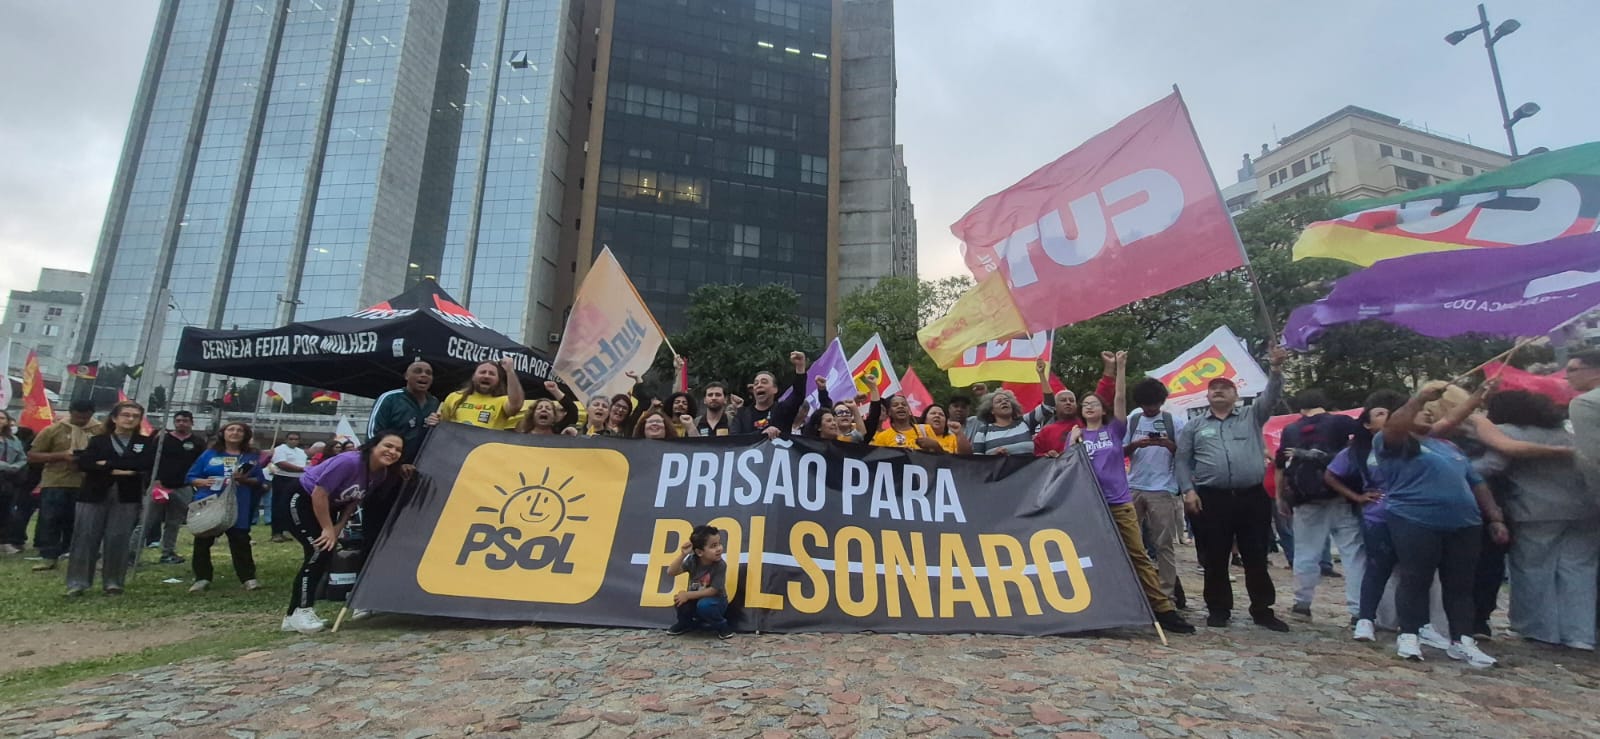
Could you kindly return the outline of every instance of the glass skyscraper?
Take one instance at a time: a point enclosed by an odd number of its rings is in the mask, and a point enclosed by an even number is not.
[[[147,341],[159,340],[162,369],[171,361],[182,325],[257,328],[342,314],[389,297],[423,275],[433,275],[486,322],[516,337],[545,332],[555,313],[556,246],[580,7],[571,0],[163,0],[97,254],[81,357],[138,363]],[[171,306],[157,304],[162,287],[171,291]]]
[[[788,284],[802,295],[799,314],[816,335],[829,334],[839,295],[893,273],[893,0],[162,0],[96,257],[77,358],[117,364],[152,359],[165,379],[182,326],[261,328],[348,313],[396,294],[417,279],[431,275],[486,323],[537,348],[554,351],[575,288],[602,245],[610,245],[665,328],[678,331],[691,290],[705,283]],[[177,400],[201,398],[197,382],[179,380]]]

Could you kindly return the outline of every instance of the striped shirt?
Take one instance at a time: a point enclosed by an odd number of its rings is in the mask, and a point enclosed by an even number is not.
[[[1054,413],[1054,408],[1046,404],[1042,404],[1012,424],[1004,427],[980,421],[971,437],[972,453],[980,455],[997,453],[1002,449],[1009,455],[1032,455],[1034,429],[1049,422]]]

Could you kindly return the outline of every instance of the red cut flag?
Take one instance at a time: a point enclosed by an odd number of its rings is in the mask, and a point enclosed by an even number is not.
[[[963,243],[962,251],[968,267],[979,280],[992,271],[1002,272],[1029,331],[1036,332],[1070,324],[1243,265],[1243,252],[1180,95],[1175,93],[1141,110],[1005,190],[983,200],[950,228]]]
[[[921,419],[922,415],[934,401],[913,368],[909,368],[900,381],[900,394],[907,399],[913,418]]]
[[[40,433],[54,422],[54,415],[47,396],[43,378],[39,365],[36,351],[30,351],[25,360],[22,385],[23,399],[23,409],[18,424]]]

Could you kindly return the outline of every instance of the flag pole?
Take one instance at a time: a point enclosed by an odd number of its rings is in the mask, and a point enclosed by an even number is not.
[[[1227,220],[1242,258],[1242,265],[1254,296],[1267,337],[1269,345],[1276,345],[1280,340],[1277,329],[1272,321],[1271,314],[1250,260],[1248,252],[1239,233],[1234,218],[1230,215]],[[1226,208],[1226,201],[1223,197],[1213,170],[1201,144],[1196,130],[1178,85],[1174,83],[1172,87],[1174,94],[1178,96],[1180,107],[1184,114],[1185,121],[1199,148],[1209,176],[1220,203]]]

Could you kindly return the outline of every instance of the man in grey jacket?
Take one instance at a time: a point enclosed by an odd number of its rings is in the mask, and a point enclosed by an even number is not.
[[[1590,492],[1600,491],[1600,350],[1587,350],[1572,354],[1565,368],[1567,381],[1572,388],[1582,394],[1571,401],[1568,412],[1574,433],[1577,452],[1577,462]]]
[[[1230,556],[1236,544],[1244,568],[1252,618],[1257,624],[1275,631],[1288,631],[1288,626],[1272,612],[1276,594],[1268,568],[1267,553],[1272,534],[1272,505],[1263,485],[1266,466],[1266,452],[1262,429],[1282,395],[1281,365],[1288,354],[1279,346],[1270,351],[1271,375],[1266,389],[1247,410],[1238,408],[1239,393],[1234,383],[1224,377],[1212,380],[1208,386],[1209,413],[1186,424],[1179,436],[1175,467],[1179,486],[1184,492],[1184,506],[1193,519],[1195,541],[1204,572],[1204,597],[1208,611],[1207,626],[1224,628],[1230,621],[1234,598],[1229,578]]]

